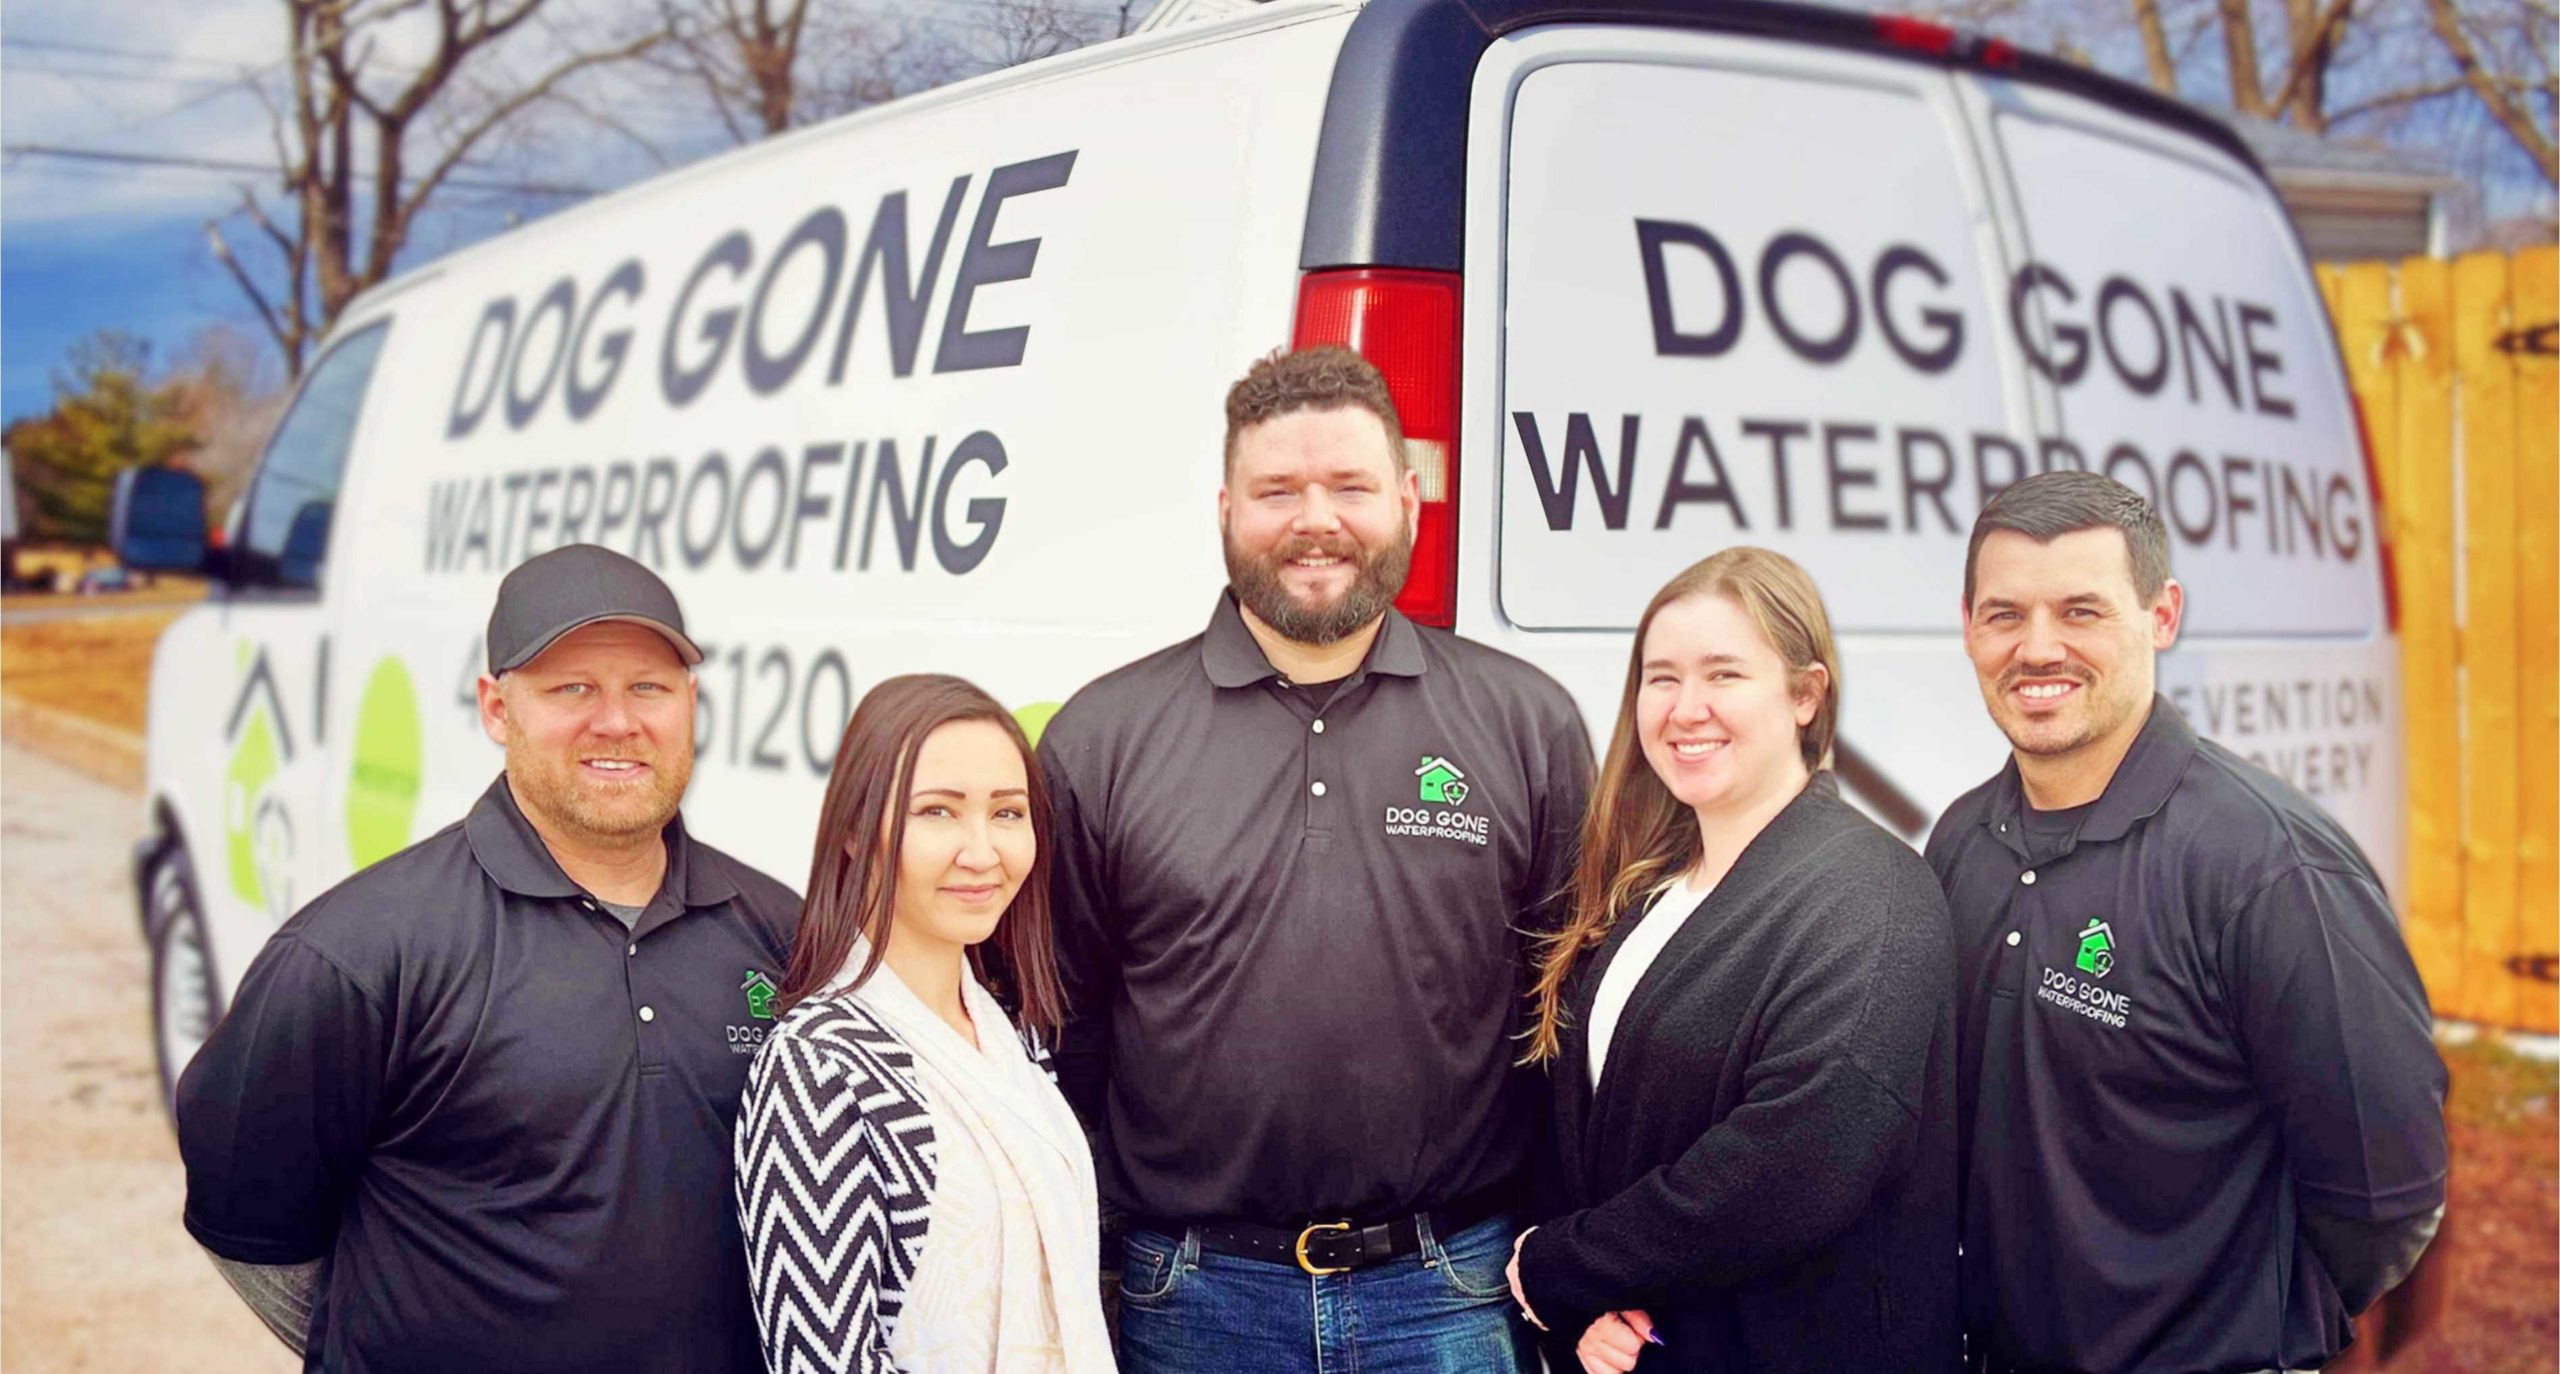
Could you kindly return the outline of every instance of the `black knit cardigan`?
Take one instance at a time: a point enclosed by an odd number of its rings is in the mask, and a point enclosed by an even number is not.
[[[1531,1305],[1549,1326],[1556,1368],[1576,1368],[1569,1348],[1592,1318],[1613,1309],[1644,1308],[1664,1340],[1638,1363],[1641,1371],[1953,1370],[1959,1361],[1955,971],[1950,923],[1938,883],[1917,854],[1838,799],[1826,778],[1806,790],[1761,832],[1640,980],[1618,1023],[1597,1097],[1588,1070],[1588,1015],[1602,975],[1644,913],[1632,911],[1572,975],[1539,1186],[1542,1221],[1521,1250],[1521,1279]]]

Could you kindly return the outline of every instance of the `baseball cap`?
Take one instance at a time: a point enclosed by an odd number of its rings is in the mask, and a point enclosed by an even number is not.
[[[593,544],[571,544],[529,559],[507,574],[500,586],[486,634],[488,671],[494,676],[522,667],[568,633],[591,624],[616,620],[642,625],[665,638],[687,666],[699,665],[704,655],[685,633],[682,612],[670,588],[646,566],[624,555]]]

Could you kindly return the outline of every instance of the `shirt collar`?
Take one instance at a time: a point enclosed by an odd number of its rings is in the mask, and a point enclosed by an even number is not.
[[[2155,694],[2146,722],[2077,833],[2075,842],[2109,842],[2123,838],[2133,826],[2157,813],[2173,793],[2196,752],[2197,737],[2180,712],[2167,699]],[[1991,817],[2002,822],[2014,822],[2026,805],[2014,753],[2002,772],[1999,804],[1991,809]]]
[[[1239,689],[1278,675],[1245,623],[1232,590],[1221,591],[1202,644],[1202,664],[1213,686]],[[1354,685],[1371,673],[1417,678],[1427,670],[1418,630],[1392,605],[1385,613],[1380,630],[1363,662],[1345,681],[1345,686]]]
[[[503,771],[466,817],[465,832],[476,862],[504,890],[522,897],[564,899],[587,895],[567,876],[517,805]],[[668,853],[668,869],[660,892],[679,894],[685,908],[708,907],[735,898],[737,889],[716,864],[691,862],[690,841],[680,815],[670,820],[661,834]]]

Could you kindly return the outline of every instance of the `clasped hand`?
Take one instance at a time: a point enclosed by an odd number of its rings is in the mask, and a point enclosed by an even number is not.
[[[1648,1314],[1638,1308],[1604,1314],[1590,1324],[1576,1344],[1575,1354],[1586,1374],[1627,1374],[1634,1369],[1646,1344],[1661,1344]],[[1524,1317],[1541,1331],[1548,1329],[1529,1304],[1522,1289],[1519,1270],[1519,1252],[1534,1227],[1518,1236],[1505,1271],[1512,1295]]]

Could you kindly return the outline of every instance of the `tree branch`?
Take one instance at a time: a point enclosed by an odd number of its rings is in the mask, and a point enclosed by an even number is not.
[[[377,279],[389,269],[391,257],[405,237],[410,219],[466,157],[479,141],[523,109],[545,98],[566,79],[584,70],[635,57],[651,49],[666,36],[655,29],[617,47],[580,54],[560,64],[527,87],[497,104],[472,124],[461,130],[442,156],[417,183],[405,201],[391,216],[377,218],[374,228]]]
[[[2296,34],[2284,79],[2269,107],[2280,112],[2293,104],[2307,87],[2316,91],[2334,50],[2336,35],[2352,11],[2354,0],[2333,0],[2306,31]],[[2322,124],[2316,95],[2299,122],[2317,132]]]
[[[2176,64],[2170,52],[2161,11],[2161,0],[2132,0],[2132,5],[2144,52],[2149,83],[2155,90],[2175,96],[2178,91]]]
[[[295,341],[289,337],[278,311],[235,257],[224,238],[219,219],[207,220],[204,227],[213,253],[250,300],[264,326],[290,361],[296,354]]]
[[[2240,114],[2264,118],[2272,112],[2264,97],[2258,63],[2253,20],[2249,0],[2216,0],[2225,40],[2227,76],[2234,107]]]
[[[2485,68],[2452,0],[2425,0],[2434,29],[2466,85],[2517,145],[2531,157],[2547,185],[2560,186],[2560,149],[2556,149],[2552,137],[2538,125],[2529,109],[2514,99],[2496,76]]]
[[[2463,79],[2455,78],[2439,83],[2390,93],[2359,102],[2335,112],[2331,117],[2332,124],[2342,123],[2355,118],[2466,93],[2471,89]]]

